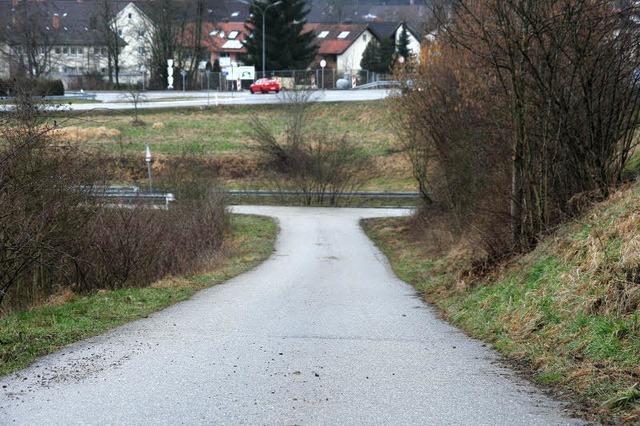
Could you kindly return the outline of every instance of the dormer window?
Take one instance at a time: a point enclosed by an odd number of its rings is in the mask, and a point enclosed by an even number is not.
[[[227,38],[231,40],[235,39],[238,36],[239,32],[237,31],[231,31],[228,35],[228,37]]]
[[[339,39],[345,39],[350,33],[350,31],[343,31],[336,37]]]
[[[329,31],[321,31],[318,35],[317,37],[322,39],[327,37],[329,33]]]

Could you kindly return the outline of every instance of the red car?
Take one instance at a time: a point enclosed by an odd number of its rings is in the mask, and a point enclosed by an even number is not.
[[[250,86],[250,90],[252,94],[258,93],[259,92],[264,93],[268,93],[272,91],[278,94],[281,89],[281,84],[277,79],[271,78],[263,78],[257,80]]]

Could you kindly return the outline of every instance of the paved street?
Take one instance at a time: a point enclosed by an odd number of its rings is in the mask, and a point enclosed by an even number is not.
[[[221,105],[242,105],[273,104],[282,103],[283,94],[258,94],[252,95],[249,91],[233,92],[184,92],[177,92],[163,91],[161,92],[144,92],[145,99],[137,105],[139,109],[158,109],[199,107]],[[125,92],[98,92],[95,103],[80,103],[64,104],[63,100],[59,101],[61,105],[58,109],[77,111],[106,110],[132,110],[135,106],[127,100]],[[346,90],[340,91],[336,90],[318,91],[314,93],[313,99],[319,102],[339,102],[364,101],[384,99],[389,96],[389,90]],[[10,105],[0,105],[0,110],[12,109]]]
[[[395,277],[385,259],[358,227],[359,218],[407,214],[404,210],[264,207],[234,207],[239,212],[277,216],[281,230],[275,255],[256,269],[219,286],[204,291],[187,301],[101,336],[77,344],[38,361],[33,367],[0,380],[0,423],[7,424],[371,424],[432,424],[541,425],[573,423],[558,404],[502,366],[496,353],[441,320],[407,285]]]

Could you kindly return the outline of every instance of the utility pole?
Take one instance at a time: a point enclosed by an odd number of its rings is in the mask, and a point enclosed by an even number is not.
[[[266,32],[265,28],[266,24],[266,14],[267,10],[282,3],[282,1],[280,0],[263,8],[259,6],[259,2],[257,1],[253,3],[261,12],[262,16],[262,78],[266,78],[266,45],[265,41],[266,36]],[[241,3],[246,4],[251,6],[253,4],[244,0],[236,0]]]

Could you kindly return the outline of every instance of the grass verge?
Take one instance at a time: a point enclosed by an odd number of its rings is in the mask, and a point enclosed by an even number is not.
[[[592,209],[588,214],[563,227],[540,243],[534,251],[499,265],[487,275],[475,278],[469,273],[471,260],[458,250],[436,256],[429,240],[416,235],[416,230],[410,219],[367,220],[363,224],[368,234],[388,257],[395,272],[402,279],[414,285],[428,301],[437,306],[445,318],[475,337],[492,343],[495,348],[527,372],[536,383],[546,385],[578,402],[583,415],[607,423],[640,423],[640,209],[640,184],[635,184]]]
[[[102,291],[89,295],[68,295],[61,300],[23,312],[12,314],[0,319],[0,376],[22,369],[39,357],[53,352],[69,344],[104,332],[121,324],[145,317],[172,304],[185,300],[201,289],[223,282],[256,266],[272,253],[277,233],[277,225],[273,220],[262,217],[233,215],[232,232],[229,237],[225,256],[206,273],[192,276],[166,279],[146,288],[132,288],[110,291]]]

